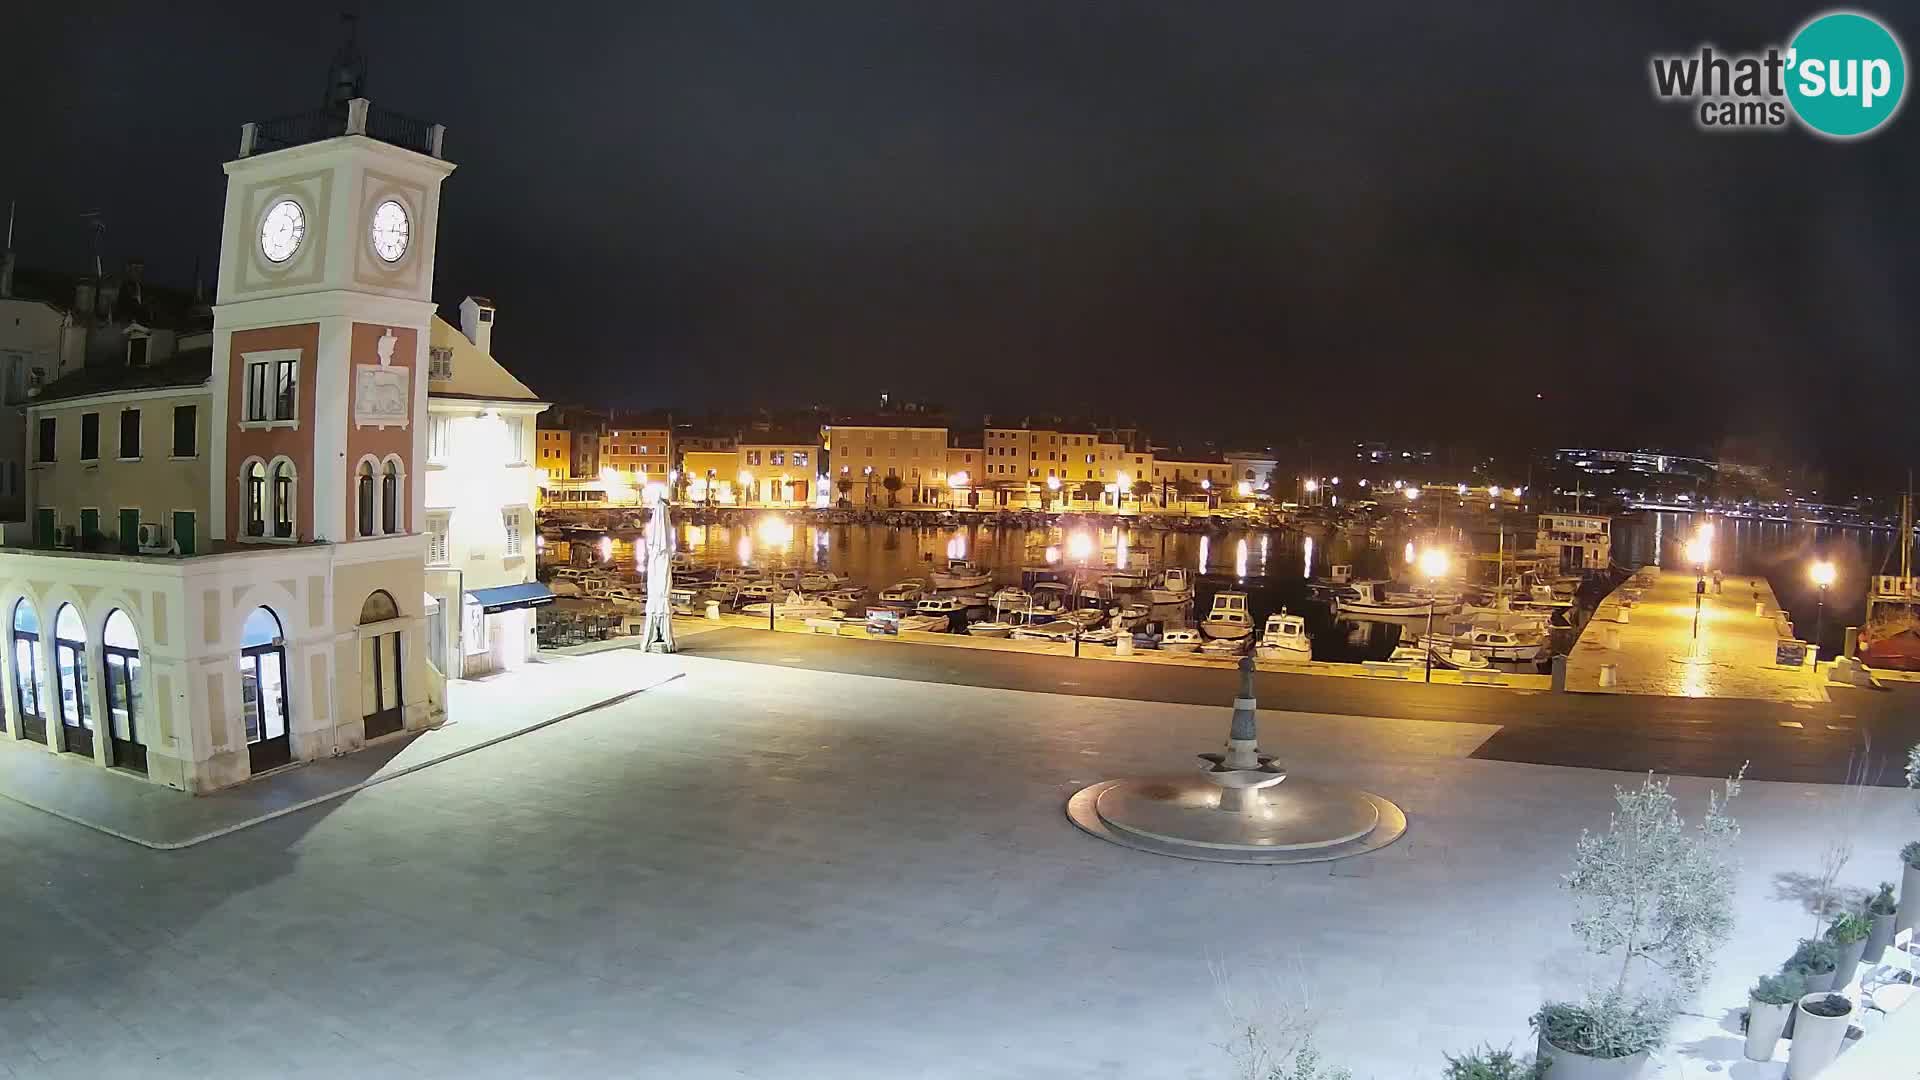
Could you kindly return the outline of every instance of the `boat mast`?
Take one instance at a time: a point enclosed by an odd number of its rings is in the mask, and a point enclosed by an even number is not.
[[[1901,576],[1904,584],[1911,575],[1910,557],[1911,553],[1911,515],[1912,493],[1912,472],[1910,468],[1908,477],[1907,492],[1903,495],[1901,529]]]

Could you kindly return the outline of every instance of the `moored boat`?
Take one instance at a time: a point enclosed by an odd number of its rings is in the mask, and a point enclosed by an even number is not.
[[[1302,617],[1283,612],[1269,615],[1257,646],[1261,654],[1284,658],[1311,659],[1311,643],[1306,630],[1305,621]]]
[[[1249,636],[1253,632],[1247,604],[1248,598],[1246,593],[1226,591],[1215,595],[1206,619],[1200,623],[1200,631],[1209,639],[1237,639]]]

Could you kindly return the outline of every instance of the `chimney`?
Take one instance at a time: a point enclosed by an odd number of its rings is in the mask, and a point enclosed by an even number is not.
[[[144,258],[131,257],[126,260],[125,267],[125,277],[130,287],[131,294],[136,304],[143,304]]]
[[[484,353],[491,355],[490,341],[495,315],[495,307],[490,299],[483,297],[467,296],[460,305],[462,331],[469,341]]]
[[[97,293],[95,282],[90,278],[82,278],[76,283],[74,304],[76,320],[83,325],[90,325],[95,317],[96,311],[95,305]]]
[[[108,324],[113,320],[117,308],[121,286],[118,277],[108,276],[101,279],[98,287],[99,303],[98,313]]]

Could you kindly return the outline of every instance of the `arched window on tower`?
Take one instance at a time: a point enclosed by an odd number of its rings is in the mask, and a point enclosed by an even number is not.
[[[378,534],[377,520],[376,483],[373,462],[364,460],[359,466],[356,484],[357,517],[358,533],[361,537],[370,537]]]
[[[382,520],[385,533],[397,534],[405,531],[402,510],[401,474],[397,460],[389,458],[385,464],[382,482]]]
[[[274,537],[286,539],[294,537],[295,477],[293,464],[283,459],[275,464],[272,474]]]
[[[245,470],[246,532],[248,536],[265,536],[267,487],[265,466],[259,461],[254,460],[247,465]]]

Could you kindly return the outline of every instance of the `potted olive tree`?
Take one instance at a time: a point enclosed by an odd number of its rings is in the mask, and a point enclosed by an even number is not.
[[[1804,977],[1797,971],[1784,971],[1778,975],[1762,976],[1751,990],[1744,1054],[1749,1060],[1770,1061],[1793,1009],[1800,998],[1806,994]]]
[[[1898,909],[1894,894],[1894,885],[1890,882],[1882,882],[1878,891],[1868,902],[1866,912],[1870,925],[1870,931],[1863,953],[1864,958],[1870,963],[1877,962],[1886,947],[1892,944],[1895,919]]]
[[[1807,1080],[1815,1076],[1835,1059],[1847,1034],[1854,1008],[1852,1001],[1842,994],[1817,992],[1805,995],[1796,1006],[1796,1036],[1791,1040],[1787,1073],[1788,1080]]]
[[[1644,1071],[1650,1051],[1661,1042],[1683,997],[1704,981],[1713,951],[1730,936],[1734,864],[1730,849],[1739,832],[1728,806],[1741,788],[1738,774],[1710,796],[1704,818],[1691,827],[1680,816],[1667,779],[1648,775],[1637,789],[1616,788],[1616,809],[1605,833],[1583,832],[1564,884],[1575,896],[1581,914],[1571,927],[1591,952],[1617,960],[1618,967],[1609,984],[1592,989],[1583,1000],[1547,1002],[1532,1019],[1548,1080],[1629,1080]]]
[[[1852,982],[1864,953],[1872,925],[1864,915],[1848,912],[1837,916],[1827,930],[1826,937],[1836,951],[1836,968],[1833,988],[1845,987]]]

